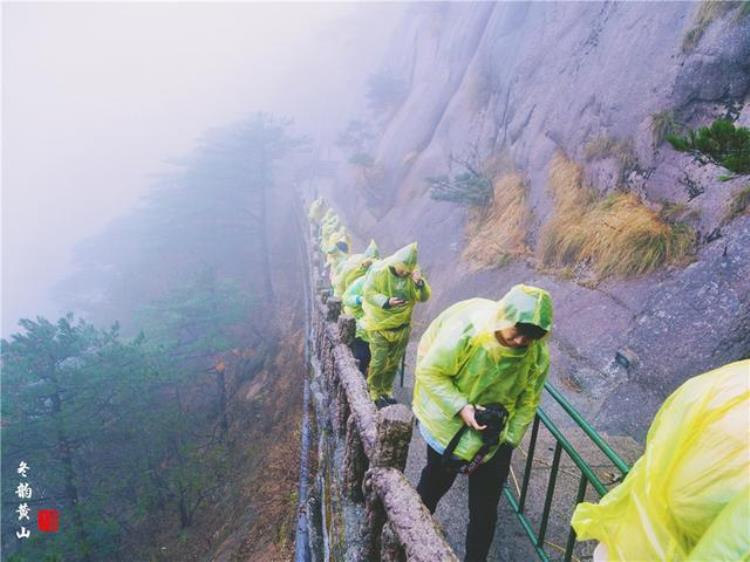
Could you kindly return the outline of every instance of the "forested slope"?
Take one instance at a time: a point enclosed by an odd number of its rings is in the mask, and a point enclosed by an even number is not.
[[[152,197],[78,250],[78,272],[58,288],[61,296],[83,321],[71,315],[59,320],[22,320],[18,332],[2,343],[3,391],[3,535],[13,560],[207,560],[287,559],[294,525],[298,455],[298,421],[301,415],[301,378],[304,372],[301,272],[293,266],[299,242],[292,217],[288,174],[279,178],[280,160],[299,144],[288,134],[286,123],[264,114],[210,134],[170,177],[163,178]],[[16,468],[22,460],[30,465],[31,506],[60,509],[61,533],[16,541]]]

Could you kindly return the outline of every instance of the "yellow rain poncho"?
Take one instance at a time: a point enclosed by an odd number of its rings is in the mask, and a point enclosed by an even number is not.
[[[367,332],[363,329],[361,320],[362,320],[364,313],[362,309],[362,297],[365,278],[363,275],[350,284],[344,292],[342,298],[344,313],[353,316],[356,320],[356,336],[364,341],[368,341]]]
[[[460,302],[448,308],[431,323],[419,343],[414,389],[413,410],[421,425],[444,448],[464,424],[458,413],[466,405],[500,403],[508,410],[509,418],[499,442],[517,446],[535,415],[549,368],[549,354],[545,337],[534,341],[524,348],[508,348],[498,342],[494,332],[522,323],[529,323],[549,331],[552,324],[552,300],[545,290],[517,284],[500,301],[478,298]],[[480,433],[472,429],[466,432],[453,453],[464,460],[472,460],[482,444]],[[488,452],[487,461],[496,453],[496,447]]]
[[[336,231],[343,226],[338,215],[329,208],[321,223],[320,233],[321,249],[325,249],[324,247],[327,243],[328,238]]]
[[[374,261],[379,258],[379,250],[374,240],[372,240],[364,253],[350,255],[346,260],[342,261],[336,270],[332,280],[334,296],[341,296],[349,285],[358,278],[365,275]]]
[[[367,340],[370,344],[371,359],[367,379],[370,396],[374,400],[379,397],[392,395],[392,384],[408,343],[412,311],[416,302],[423,302],[429,299],[431,292],[430,286],[424,278],[417,286],[411,275],[417,268],[417,244],[413,243],[401,249],[391,256],[373,265],[365,278],[362,304],[364,315],[362,319],[362,326],[367,332]],[[393,297],[403,299],[405,304],[390,306],[389,301]],[[401,278],[395,274],[399,270],[407,274]]]
[[[313,224],[320,224],[325,214],[327,209],[327,205],[323,197],[319,197],[312,202],[309,208],[308,216],[310,220]]]
[[[388,330],[405,326],[409,324],[415,302],[426,302],[432,293],[427,281],[423,279],[423,284],[421,288],[416,285],[410,276],[399,277],[393,273],[394,267],[400,267],[410,273],[417,269],[417,243],[412,243],[386,258],[371,267],[366,279],[363,296],[363,309],[365,313],[364,324],[366,329],[370,331]],[[406,304],[402,306],[388,307],[387,303],[390,297],[397,297],[405,300]]]
[[[352,242],[351,237],[345,227],[341,226],[339,229],[333,232],[327,237],[324,252],[326,255],[326,262],[331,266],[330,275],[332,282],[335,275],[335,272],[342,262],[348,258]],[[346,244],[345,249],[340,248],[341,243]]]
[[[633,561],[640,560],[725,562],[750,559],[750,524],[748,494],[750,483],[750,359],[728,365],[688,380],[667,399],[655,417],[648,434],[644,453],[621,484],[609,492],[598,504],[584,503],[577,506],[571,522],[580,540],[595,539],[605,544],[611,561]]]

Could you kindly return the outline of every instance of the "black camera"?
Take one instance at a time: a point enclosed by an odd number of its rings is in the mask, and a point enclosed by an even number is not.
[[[500,435],[508,419],[508,412],[505,407],[500,404],[491,404],[483,406],[484,409],[475,408],[475,418],[478,424],[487,427],[480,433],[483,443],[491,446],[495,445],[499,441]]]
[[[451,440],[443,453],[442,460],[443,467],[448,471],[469,474],[473,473],[481,464],[491,448],[497,445],[509,416],[507,409],[502,404],[488,404],[481,408],[475,407],[474,417],[477,423],[482,426],[486,426],[484,430],[478,432],[482,440],[482,445],[471,461],[459,459],[452,454],[464,432],[468,430],[469,426],[463,425]]]

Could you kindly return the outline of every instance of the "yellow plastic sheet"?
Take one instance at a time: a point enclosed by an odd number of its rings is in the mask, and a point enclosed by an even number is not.
[[[607,546],[610,561],[737,561],[750,559],[750,521],[747,497],[750,480],[750,359],[731,364],[688,380],[667,399],[658,412],[648,433],[645,451],[621,485],[613,489],[596,505],[589,503],[580,504],[573,515],[572,524],[580,540],[596,539]]]

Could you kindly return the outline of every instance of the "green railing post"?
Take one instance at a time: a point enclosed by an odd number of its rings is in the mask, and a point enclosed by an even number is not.
[[[519,503],[519,512],[523,512],[524,508],[528,485],[533,464],[533,458],[538,434],[539,424],[539,417],[535,416],[534,418],[528,451],[523,480],[518,503]]]
[[[537,545],[537,537],[529,520],[523,513],[520,513],[518,503],[516,499],[507,487],[503,490],[503,494],[508,501],[512,509],[517,516],[524,531],[530,540],[537,556],[543,562],[550,562],[545,550]]]
[[[549,383],[545,383],[545,388],[565,411],[587,435],[600,449],[623,475],[629,473],[629,467],[624,461],[604,440],[596,431],[564,397],[554,386]]]
[[[566,546],[564,558],[564,562],[569,562],[571,559],[576,537],[575,531],[571,526]],[[581,477],[576,498],[576,505],[582,502],[585,496],[588,481],[583,473]]]
[[[544,506],[539,534],[537,541],[538,546],[543,547],[553,497],[562,450],[561,442],[557,441],[554,452],[552,466],[551,466]]]

